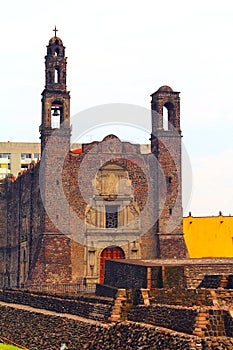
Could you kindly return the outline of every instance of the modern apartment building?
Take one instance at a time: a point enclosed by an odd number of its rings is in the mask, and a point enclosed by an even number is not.
[[[40,158],[40,143],[24,142],[0,142],[0,179],[5,178],[8,174],[12,174],[16,177],[20,171],[21,172],[28,168],[28,165],[33,161],[37,162]]]

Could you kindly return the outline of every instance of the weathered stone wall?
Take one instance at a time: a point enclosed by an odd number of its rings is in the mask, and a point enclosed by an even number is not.
[[[105,278],[104,283],[107,285],[113,286],[118,288],[133,289],[147,288],[147,266],[141,266],[132,264],[122,263],[115,261],[108,260],[105,264]]]
[[[185,268],[185,275],[187,279],[187,287],[190,288],[196,288],[200,286],[202,281],[203,280],[205,275],[228,275],[232,274],[233,265],[233,261],[232,259],[224,259],[226,260],[225,262],[223,258],[222,260],[222,264],[218,263],[218,260],[221,260],[221,259],[217,259],[213,258],[207,265],[206,263],[194,265],[186,265]]]
[[[193,349],[211,349],[216,350],[218,346],[228,350],[232,349],[233,345],[232,339],[228,338],[223,339],[219,338],[212,339],[208,338],[200,338],[178,333],[168,330],[132,323],[118,323],[106,326],[94,325],[77,320],[42,314],[35,312],[15,309],[11,307],[0,306],[0,316],[1,320],[0,327],[0,332],[2,336],[6,337],[23,346],[30,348],[30,350],[40,350],[59,349],[62,343],[66,343],[69,350],[81,350],[85,349],[96,350],[105,349],[118,350],[129,350],[142,348],[163,350],[168,349],[184,350]]]
[[[215,290],[215,293],[214,291],[217,301],[218,299],[218,304],[222,307],[231,307],[233,304],[233,290],[229,290],[217,289],[219,290]]]
[[[199,286],[199,288],[210,288],[215,289],[220,287],[221,286],[221,282],[222,276],[220,275],[205,275],[202,281]]]
[[[17,180],[12,182],[11,179],[5,179],[4,184],[5,190],[4,194],[6,199],[7,211],[5,226],[5,230],[7,230],[5,245],[0,244],[3,251],[1,257],[5,255],[5,273],[1,285],[14,287],[34,283],[45,283],[61,281],[62,278],[64,284],[71,281],[70,243],[68,238],[55,230],[55,235],[50,231],[45,232],[50,221],[46,216],[40,194],[39,174],[40,164],[31,165],[29,170],[18,177]]]
[[[198,287],[201,288],[210,288],[215,289],[220,288],[229,289],[233,289],[233,275],[221,274],[222,275],[216,274],[214,275],[205,275],[202,281]]]
[[[151,304],[157,304],[178,305],[182,306],[191,307],[196,305],[203,306],[201,305],[209,306],[213,306],[213,297],[210,290],[202,289],[189,289],[174,288],[170,289],[158,289],[149,291],[150,301]]]
[[[7,203],[4,182],[0,182],[0,285],[1,287],[4,283],[5,275],[5,269],[6,249],[5,249],[7,242],[7,214]]]
[[[61,313],[67,313],[96,320],[103,321],[107,321],[110,315],[113,302],[113,300],[109,298],[78,296],[80,297],[67,297],[48,295],[42,295],[34,293],[17,291],[5,291],[0,293],[0,300],[6,302],[27,305],[37,308],[50,310]]]
[[[205,308],[195,307],[172,306],[164,305],[152,305],[148,306],[142,305],[138,305],[131,309],[128,315],[128,319],[135,322],[139,322],[143,319],[144,322],[150,324],[164,327],[189,334],[193,334],[201,336],[220,337],[225,336],[232,337],[233,333],[233,320],[229,310],[222,310],[218,308],[210,307]]]
[[[224,310],[223,312],[224,328],[226,332],[226,335],[229,337],[233,337],[233,319],[231,314],[228,310]]]
[[[178,288],[186,288],[187,284],[186,282],[186,278],[184,272],[184,266],[163,266],[163,286],[166,288],[173,288],[171,287]]]
[[[164,327],[189,334],[192,334],[195,328],[195,321],[197,314],[197,310],[189,308],[181,307],[177,307],[157,305],[145,306],[140,305],[135,307],[130,311],[128,315],[128,319],[132,321],[139,322],[142,320],[146,323]]]
[[[232,337],[233,333],[233,320],[228,310],[224,310],[211,308],[206,310],[207,314],[207,322],[206,327],[203,327],[204,333],[205,336],[209,336],[213,337],[220,336],[225,336]]]
[[[233,289],[233,274],[232,274],[228,276],[228,282],[226,288],[229,289]]]
[[[97,284],[96,286],[96,290],[95,295],[99,296],[108,297],[113,297],[113,299],[116,295],[118,291],[118,288],[102,284]]]

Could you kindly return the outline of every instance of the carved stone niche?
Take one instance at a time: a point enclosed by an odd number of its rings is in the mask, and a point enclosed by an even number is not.
[[[95,180],[95,193],[100,196],[105,200],[115,200],[116,198],[131,197],[133,196],[133,192],[131,182],[129,176],[128,171],[117,164],[111,163],[101,168],[97,174]]]

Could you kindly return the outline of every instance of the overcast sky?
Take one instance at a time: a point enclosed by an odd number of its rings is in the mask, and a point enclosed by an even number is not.
[[[0,72],[1,76],[1,97],[0,112],[1,118],[0,141],[38,141],[41,112],[41,93],[44,87],[44,58],[48,42],[55,24],[59,30],[57,35],[62,38],[68,59],[68,88],[71,92],[71,114],[73,115],[87,108],[108,103],[128,103],[150,108],[150,95],[165,83],[181,93],[181,124],[184,144],[190,157],[193,171],[192,201],[184,209],[186,215],[189,210],[195,216],[217,215],[220,209],[226,215],[233,214],[233,167],[232,163],[233,153],[233,91],[232,87],[233,69],[233,11],[232,1],[192,1],[120,0],[116,2],[104,0],[94,1],[60,0],[20,1],[1,1],[0,22],[1,42],[0,46],[1,54]],[[92,133],[87,136],[94,140],[96,136]]]

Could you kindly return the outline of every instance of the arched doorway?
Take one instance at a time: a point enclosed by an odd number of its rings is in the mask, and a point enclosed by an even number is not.
[[[104,249],[101,253],[100,258],[100,283],[103,283],[104,281],[104,272],[105,260],[108,259],[125,259],[125,255],[123,250],[120,247],[114,246],[110,247],[108,247]]]

